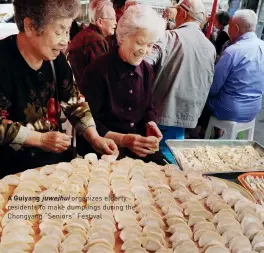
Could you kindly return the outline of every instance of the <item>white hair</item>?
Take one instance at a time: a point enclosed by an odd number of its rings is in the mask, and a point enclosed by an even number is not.
[[[149,6],[142,4],[138,4],[129,7],[124,13],[120,19],[118,23],[116,33],[118,44],[119,44],[126,38],[134,34],[141,29],[145,29],[157,36],[156,37],[156,41],[163,36],[165,32],[166,22],[154,9]]]
[[[245,33],[248,32],[255,32],[256,30],[257,23],[258,21],[256,13],[252,10],[248,9],[242,9],[244,10],[240,10],[236,11],[232,19],[234,23],[239,25],[241,32]]]
[[[93,25],[99,18],[107,17],[108,13],[109,13],[109,9],[112,8],[113,10],[113,6],[112,2],[111,2],[107,0],[93,0],[90,5],[89,8],[89,15],[90,21]]]

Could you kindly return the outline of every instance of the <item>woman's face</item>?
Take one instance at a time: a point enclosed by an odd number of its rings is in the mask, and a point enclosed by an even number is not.
[[[151,52],[153,46],[156,41],[156,35],[150,32],[145,29],[139,29],[136,33],[128,37],[121,43],[120,42],[119,50],[119,54],[123,61],[130,63],[132,65],[136,66],[140,64],[143,60],[145,56]]]
[[[30,26],[31,28],[25,26],[25,32],[28,38],[28,42],[30,43],[33,50],[36,56],[44,60],[55,60],[62,50],[64,52],[68,45],[69,39],[69,33],[70,29],[73,19],[57,19],[47,25],[39,35],[36,30]]]

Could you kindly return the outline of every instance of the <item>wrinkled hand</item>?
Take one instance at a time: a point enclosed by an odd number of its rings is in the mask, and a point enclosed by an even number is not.
[[[127,134],[122,138],[120,146],[129,148],[130,150],[138,156],[141,157],[146,157],[147,155],[154,154],[157,149],[157,142],[158,142],[157,138],[144,137],[140,135],[134,134]]]
[[[160,142],[160,140],[164,137],[163,136],[156,123],[152,121],[151,121],[147,123],[146,126],[146,136],[154,136],[158,138]]]
[[[117,146],[113,140],[99,136],[96,136],[91,142],[92,147],[98,152],[102,154],[113,155],[118,155],[119,151]]]
[[[45,133],[42,133],[41,135],[40,144],[40,148],[48,152],[51,152],[60,153],[66,150],[67,150],[70,145],[70,142],[72,137],[67,135],[63,133],[57,132],[49,132]]]

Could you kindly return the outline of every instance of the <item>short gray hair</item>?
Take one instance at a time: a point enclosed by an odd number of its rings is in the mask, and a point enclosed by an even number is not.
[[[232,19],[235,24],[238,24],[241,30],[241,32],[245,33],[248,32],[255,32],[256,30],[257,23],[258,21],[256,13],[252,10],[248,9],[242,9],[244,10],[240,10],[236,11]]]
[[[89,8],[89,14],[90,22],[94,24],[100,18],[106,17],[109,9],[112,8],[113,8],[113,3],[107,0],[93,0],[90,5]]]
[[[126,38],[134,34],[141,29],[145,29],[152,33],[156,35],[156,41],[163,36],[165,32],[166,22],[154,9],[149,6],[142,4],[138,4],[129,7],[124,13],[120,19],[118,23],[116,33],[118,44],[120,44]]]
[[[14,0],[13,2],[15,14],[14,16],[19,31],[24,33],[24,19],[29,18],[32,20],[33,26],[39,34],[44,29],[46,25],[52,22],[53,20],[63,18],[70,18],[74,19],[78,16],[80,9],[79,0]]]

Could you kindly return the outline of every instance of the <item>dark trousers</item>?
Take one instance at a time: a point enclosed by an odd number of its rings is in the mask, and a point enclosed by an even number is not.
[[[206,104],[198,121],[198,122],[197,126],[201,126],[202,129],[207,129],[211,116],[213,116],[213,111],[209,109],[209,108]]]

